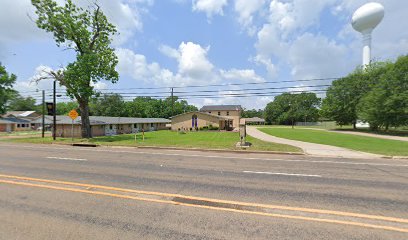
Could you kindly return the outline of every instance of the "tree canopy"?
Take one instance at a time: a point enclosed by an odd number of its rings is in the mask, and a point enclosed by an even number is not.
[[[244,118],[251,118],[256,117],[263,118],[264,116],[264,110],[262,109],[243,109],[241,113],[241,117]]]
[[[369,123],[371,128],[376,130],[383,127],[387,130],[391,127],[405,126],[408,125],[408,55],[406,56],[399,57],[397,61],[384,71],[378,82],[361,100],[358,105],[358,115],[360,119]]]
[[[91,98],[95,93],[92,83],[96,83],[103,79],[114,83],[118,81],[119,77],[115,68],[118,62],[114,49],[110,47],[112,41],[112,37],[116,32],[116,27],[110,23],[97,3],[95,3],[87,9],[78,7],[70,0],[66,0],[64,6],[59,6],[55,0],[33,0],[31,1],[36,10],[38,17],[36,21],[37,26],[42,29],[53,34],[57,46],[74,50],[76,54],[76,60],[70,63],[64,68],[57,71],[50,71],[47,77],[55,79],[62,85],[66,87],[67,94],[78,101],[82,119],[82,137],[87,138],[91,137],[89,117],[89,102]]]
[[[15,93],[15,92],[12,87],[15,82],[17,77],[13,74],[9,74],[6,70],[6,69],[0,62],[0,114],[6,113],[7,109],[7,104],[12,97]]]
[[[369,123],[372,129],[378,129],[383,127],[387,129],[391,126],[396,127],[406,125],[408,120],[407,112],[408,100],[407,85],[408,79],[406,74],[408,71],[408,56],[401,56],[395,63],[389,62],[378,62],[370,64],[366,70],[358,69],[344,78],[334,81],[326,93],[326,97],[323,101],[321,112],[323,116],[335,120],[337,124],[342,125],[353,124],[355,128],[355,125],[358,119]]]
[[[124,101],[122,97],[118,94],[107,94],[93,99],[90,107],[92,115],[105,116],[130,117],[151,118],[169,118],[174,115],[192,111],[197,111],[196,107],[188,104],[188,102],[184,100],[180,100],[176,97],[173,97],[174,104],[172,105],[170,97],[163,100],[161,99],[156,99],[149,97],[137,97],[130,101]]]
[[[293,126],[296,122],[303,121],[316,121],[319,115],[318,112],[318,107],[320,103],[320,98],[317,97],[315,93],[302,93],[298,94],[284,93],[275,97],[273,102],[268,103],[265,109],[265,119],[267,123],[284,124]]]
[[[36,107],[36,100],[32,97],[24,97],[17,93],[15,94],[13,94],[13,96],[10,100],[8,106],[8,110],[17,111],[27,111],[34,110]]]

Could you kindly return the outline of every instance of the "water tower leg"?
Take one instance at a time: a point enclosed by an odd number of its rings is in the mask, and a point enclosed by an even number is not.
[[[363,67],[365,70],[370,63],[371,61],[371,36],[372,30],[368,30],[363,33]]]

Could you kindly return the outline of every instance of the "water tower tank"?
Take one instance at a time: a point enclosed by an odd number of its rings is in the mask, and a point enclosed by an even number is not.
[[[357,31],[363,34],[363,67],[365,67],[370,63],[371,57],[371,34],[373,30],[382,20],[384,16],[384,7],[378,3],[372,2],[364,5],[357,9],[354,13],[352,17],[352,27]]]

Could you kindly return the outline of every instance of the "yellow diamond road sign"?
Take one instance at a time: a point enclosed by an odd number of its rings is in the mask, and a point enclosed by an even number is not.
[[[79,116],[78,112],[74,109],[75,110],[71,110],[68,115],[69,115],[72,120],[74,120]]]

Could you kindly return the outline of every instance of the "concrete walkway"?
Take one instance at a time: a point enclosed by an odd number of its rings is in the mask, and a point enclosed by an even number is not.
[[[363,136],[378,138],[384,139],[395,140],[404,141],[408,141],[408,137],[397,136],[383,135],[371,133],[358,132],[350,131],[336,131],[334,130],[330,132],[333,132],[347,134]]]
[[[319,144],[305,142],[293,140],[286,139],[273,136],[259,131],[256,127],[252,126],[247,126],[247,134],[255,138],[265,141],[270,142],[290,145],[295,146],[300,148],[307,154],[322,157],[330,157],[353,158],[365,158],[363,159],[372,158],[381,158],[381,155],[374,154],[361,152],[334,146]]]

